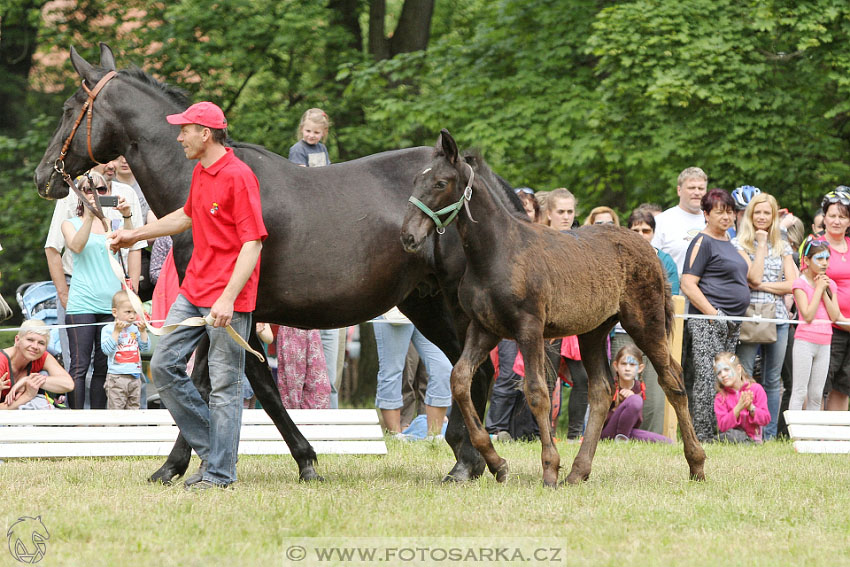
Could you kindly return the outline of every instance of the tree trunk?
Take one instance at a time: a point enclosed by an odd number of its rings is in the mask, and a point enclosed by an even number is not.
[[[434,0],[405,0],[398,23],[391,38],[385,37],[384,23],[386,14],[385,0],[373,0],[370,4],[369,31],[369,52],[375,60],[387,59],[401,53],[426,50],[430,34],[430,28],[434,7]]]
[[[0,110],[0,132],[14,134],[26,117],[25,109],[29,75],[37,45],[38,27],[29,16],[33,10],[40,10],[45,0],[30,0],[17,7],[6,7],[0,15]]]

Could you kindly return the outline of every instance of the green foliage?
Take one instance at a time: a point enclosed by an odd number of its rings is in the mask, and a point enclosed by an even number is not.
[[[448,0],[435,3],[429,49],[375,62],[367,52],[368,2],[349,4],[359,14],[360,30],[346,28],[342,2],[302,2],[295,0],[181,0],[173,2],[84,0],[47,4],[40,25],[40,54],[64,53],[71,43],[96,63],[98,40],[111,44],[121,67],[137,64],[160,78],[185,89],[197,100],[210,99],[222,104],[231,119],[233,136],[287,154],[303,110],[318,105],[333,119],[329,149],[335,162],[400,147],[433,143],[440,128],[449,128],[463,147],[478,147],[496,171],[515,184],[544,189],[566,186],[579,196],[581,210],[608,203],[624,214],[643,201],[673,204],[675,176],[684,168],[696,164],[707,170],[711,186],[756,185],[777,196],[781,204],[806,217],[824,192],[850,178],[847,152],[850,135],[850,7],[837,0],[813,0],[803,3],[778,0],[657,2],[646,0],[601,3],[589,0]],[[35,200],[30,181],[32,168],[51,128],[38,121],[2,140],[3,199],[20,208]],[[23,116],[58,115],[59,101],[76,87],[77,78],[66,60],[56,67],[43,62],[32,76]],[[2,256],[4,275],[31,280],[41,276],[41,254],[27,263],[8,251]],[[14,0],[5,25],[36,15],[44,0]],[[18,235],[21,214],[8,213],[14,222],[3,226],[3,244],[28,237]],[[389,34],[404,2],[388,1],[387,28]]]
[[[52,118],[42,117],[31,122],[28,132],[20,138],[0,137],[0,189],[0,243],[3,247],[0,259],[2,294],[14,309],[14,292],[19,285],[26,282],[49,279],[43,248],[54,206],[39,197],[32,180],[33,173],[52,132]]]

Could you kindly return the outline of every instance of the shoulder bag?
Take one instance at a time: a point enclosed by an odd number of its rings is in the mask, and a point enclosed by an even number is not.
[[[759,321],[743,321],[741,326],[740,337],[740,341],[744,343],[765,344],[775,343],[777,339],[777,334],[776,323]],[[746,310],[746,317],[755,317],[765,319],[774,319],[776,316],[776,306],[774,302],[751,303]]]

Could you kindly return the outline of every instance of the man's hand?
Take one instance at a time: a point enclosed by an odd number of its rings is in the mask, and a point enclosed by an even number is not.
[[[213,327],[226,327],[231,323],[234,309],[234,302],[220,296],[213,305],[210,310],[210,315],[214,320]]]
[[[122,248],[128,248],[134,244],[139,240],[135,235],[135,230],[119,229],[112,233],[109,239],[109,247],[112,252],[117,252]]]

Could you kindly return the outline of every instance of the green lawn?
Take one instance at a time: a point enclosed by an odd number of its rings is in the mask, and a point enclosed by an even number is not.
[[[707,445],[706,483],[689,482],[681,447],[605,442],[599,446],[591,479],[582,485],[545,490],[540,481],[539,445],[532,443],[496,444],[512,466],[508,484],[498,486],[490,475],[465,485],[445,485],[438,482],[454,461],[445,443],[388,441],[387,457],[327,456],[320,458],[319,470],[328,480],[322,484],[298,484],[295,465],[289,457],[242,457],[239,464],[240,482],[235,490],[187,494],[180,483],[167,487],[147,484],[143,479],[159,465],[160,459],[7,460],[1,467],[3,533],[21,516],[39,516],[50,533],[43,565],[233,565],[329,565],[333,562],[287,561],[286,554],[291,545],[317,546],[328,542],[347,547],[376,542],[380,546],[427,545],[480,545],[541,543],[559,548],[557,561],[515,563],[558,565],[850,565],[850,463],[847,456],[795,454],[789,442],[772,442],[760,447]],[[337,564],[396,565],[457,564],[453,562],[404,562],[396,560]],[[558,446],[566,468],[580,446],[561,442]],[[0,552],[0,565],[19,565],[7,550]],[[477,561],[464,564],[493,565],[501,563]]]

